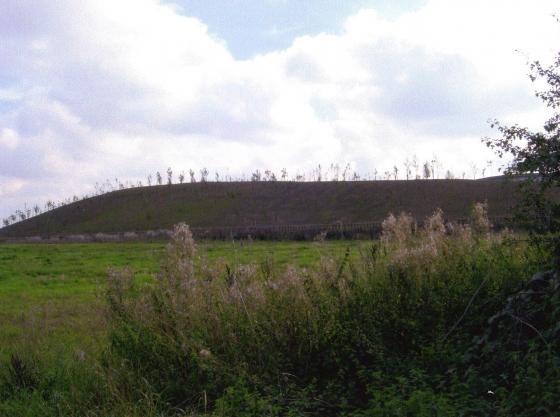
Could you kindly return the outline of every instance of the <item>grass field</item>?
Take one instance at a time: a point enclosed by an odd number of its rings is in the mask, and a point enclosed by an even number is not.
[[[327,416],[360,417],[551,416],[560,405],[560,343],[557,328],[559,317],[557,276],[535,292],[526,286],[532,274],[550,267],[550,252],[507,232],[490,234],[487,221],[472,221],[470,225],[444,225],[441,213],[436,213],[418,229],[409,217],[388,218],[381,241],[263,242],[194,242],[186,226],[177,227],[168,251],[165,243],[32,245],[0,245],[0,417],[127,417],[264,417]]]
[[[26,338],[35,337],[50,345],[62,345],[76,349],[92,349],[103,333],[102,317],[97,314],[99,304],[103,302],[103,294],[108,268],[131,268],[137,275],[138,279],[150,279],[158,270],[165,247],[165,243],[104,243],[102,244],[0,245],[0,346],[0,359],[4,357]],[[322,255],[342,256],[346,247],[351,247],[354,257],[365,243],[358,241],[329,241],[320,243],[290,242],[233,242],[213,241],[199,243],[199,255],[211,262],[221,258],[230,264],[267,263],[280,272],[287,264],[308,267],[313,266]]]

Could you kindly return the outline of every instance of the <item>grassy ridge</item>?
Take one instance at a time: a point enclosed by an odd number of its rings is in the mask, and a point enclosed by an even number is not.
[[[516,185],[498,179],[481,181],[461,180],[369,181],[349,182],[284,182],[202,183],[145,187],[118,191],[70,204],[13,225],[0,229],[0,237],[113,232],[170,229],[178,222],[185,222],[192,227],[220,227],[231,226],[368,222],[383,220],[389,212],[408,212],[420,220],[428,216],[437,208],[441,208],[449,219],[465,218],[473,203],[488,201],[491,216],[505,216],[510,214],[510,209],[513,204]]]

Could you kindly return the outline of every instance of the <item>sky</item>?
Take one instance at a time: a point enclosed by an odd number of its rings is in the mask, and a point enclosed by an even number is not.
[[[488,127],[489,118],[539,128],[549,113],[534,96],[535,85],[528,80],[528,60],[550,61],[558,51],[560,26],[551,15],[560,12],[557,0],[305,0],[80,0],[1,0],[0,5],[0,219],[16,209],[93,192],[95,184],[107,179],[145,183],[148,175],[171,167],[174,172],[207,169],[225,176],[248,176],[256,169],[287,170],[290,177],[310,172],[316,165],[348,164],[363,177],[379,175],[397,165],[403,177],[405,159],[415,156],[421,162],[438,158],[441,176],[448,169],[458,177],[496,174],[501,163],[481,142],[481,137],[497,135]]]

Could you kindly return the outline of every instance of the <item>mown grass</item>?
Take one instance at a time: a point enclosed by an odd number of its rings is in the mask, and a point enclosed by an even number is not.
[[[295,416],[396,417],[420,416],[550,416],[559,408],[560,376],[559,335],[560,307],[557,278],[535,292],[525,286],[533,273],[550,266],[549,253],[506,234],[487,234],[487,223],[474,221],[470,227],[445,227],[438,212],[419,231],[406,215],[386,221],[384,238],[378,242],[331,242],[295,244],[252,243],[242,247],[228,243],[195,245],[186,227],[178,227],[172,246],[157,245],[139,254],[138,268],[110,270],[106,286],[96,272],[88,276],[84,293],[92,311],[82,317],[98,317],[94,349],[87,351],[75,342],[56,348],[56,332],[45,339],[44,332],[25,326],[17,345],[0,363],[0,415],[13,416]],[[134,265],[130,258],[113,266]],[[157,270],[157,279],[148,277]]]

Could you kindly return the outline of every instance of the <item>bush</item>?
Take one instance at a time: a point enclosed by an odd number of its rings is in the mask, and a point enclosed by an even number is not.
[[[348,251],[339,259],[325,258],[313,269],[288,268],[282,273],[252,265],[209,264],[199,257],[188,226],[178,224],[156,281],[150,285],[139,286],[130,272],[111,272],[108,286],[110,345],[105,357],[107,366],[115,368],[134,398],[145,398],[147,392],[156,395],[158,406],[166,410],[214,411],[220,415],[345,415],[349,416],[452,415],[492,415],[514,404],[510,398],[529,377],[553,378],[554,374],[530,365],[507,369],[520,381],[504,386],[490,364],[482,371],[476,371],[475,336],[483,335],[488,319],[501,310],[508,296],[522,288],[530,274],[547,261],[542,253],[513,241],[509,234],[489,235],[484,207],[476,206],[472,226],[444,225],[441,211],[428,218],[421,229],[405,214],[384,222],[384,239],[363,252],[359,261],[352,260]],[[500,398],[509,398],[496,405],[487,389],[504,388]],[[504,345],[507,354],[517,354]]]

